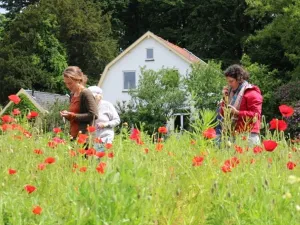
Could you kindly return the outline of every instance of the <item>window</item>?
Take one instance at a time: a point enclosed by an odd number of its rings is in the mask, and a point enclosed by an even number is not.
[[[131,89],[135,89],[136,87],[136,75],[135,71],[125,71],[123,72],[124,76],[124,89],[126,90]]]
[[[154,53],[153,48],[149,48],[147,49],[146,50],[146,60],[150,61],[154,60]]]

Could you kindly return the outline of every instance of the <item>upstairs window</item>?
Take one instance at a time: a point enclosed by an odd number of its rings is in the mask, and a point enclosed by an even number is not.
[[[123,74],[124,80],[124,84],[123,88],[124,90],[135,89],[136,87],[136,72],[134,71],[124,71]]]

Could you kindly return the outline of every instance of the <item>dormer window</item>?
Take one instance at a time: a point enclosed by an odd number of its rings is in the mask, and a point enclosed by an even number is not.
[[[146,61],[154,61],[154,52],[153,48],[147,48],[146,51]]]

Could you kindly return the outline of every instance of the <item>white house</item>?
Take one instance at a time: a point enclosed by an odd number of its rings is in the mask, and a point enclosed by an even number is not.
[[[142,67],[146,67],[146,69],[158,70],[162,68],[172,68],[177,69],[182,76],[185,76],[190,71],[192,63],[203,62],[203,61],[187,50],[175,45],[148,31],[106,66],[100,79],[98,86],[102,88],[105,100],[107,100],[116,105],[117,102],[128,101],[130,100],[130,96],[128,93],[129,89],[133,89],[137,86]]]

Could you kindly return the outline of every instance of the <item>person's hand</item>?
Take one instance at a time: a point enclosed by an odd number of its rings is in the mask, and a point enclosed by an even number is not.
[[[98,123],[97,124],[97,128],[101,128],[102,129],[108,126],[106,125],[108,124],[100,122]]]
[[[228,86],[224,86],[222,91],[223,97],[225,97],[229,95],[229,90]]]
[[[66,117],[71,113],[65,110],[64,110],[60,112],[61,117]]]
[[[232,114],[237,115],[239,114],[239,110],[237,110],[234,106],[230,105],[227,106],[230,108]]]

